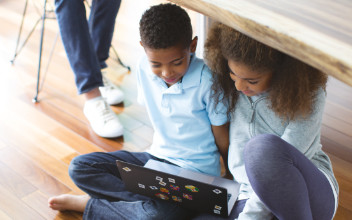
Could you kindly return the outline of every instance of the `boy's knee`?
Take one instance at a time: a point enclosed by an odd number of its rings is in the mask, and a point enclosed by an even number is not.
[[[71,178],[73,179],[80,171],[81,170],[85,170],[84,166],[84,161],[86,161],[86,159],[85,159],[87,155],[81,155],[74,157],[71,161],[69,165],[68,172]]]
[[[72,159],[69,165],[68,170],[69,175],[72,179],[75,175],[75,173],[78,167],[79,161],[78,163],[77,157],[76,157]]]
[[[106,162],[107,161],[106,157],[107,153],[101,152],[92,152],[94,153],[90,153],[77,156],[72,159],[69,166],[68,171],[71,178],[73,179],[75,178],[81,174],[85,175],[90,172],[94,172],[95,168],[93,166],[94,164]]]

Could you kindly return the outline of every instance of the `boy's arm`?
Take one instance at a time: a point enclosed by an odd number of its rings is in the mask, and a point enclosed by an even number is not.
[[[220,126],[216,126],[212,125],[212,130],[215,140],[215,142],[222,157],[224,162],[225,168],[225,173],[224,177],[230,179],[234,179],[229,171],[228,164],[228,158],[229,138],[229,123],[227,123],[225,124]]]

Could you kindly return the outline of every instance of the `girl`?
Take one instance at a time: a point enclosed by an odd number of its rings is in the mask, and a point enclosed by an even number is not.
[[[235,30],[217,22],[210,31],[205,47],[205,59],[208,65],[213,72],[214,79],[213,90],[217,103],[225,103],[229,105],[228,113],[231,117],[229,159],[229,168],[235,180],[241,184],[239,200],[233,209],[229,219],[270,219],[274,217],[285,220],[332,219],[336,210],[337,204],[338,187],[329,158],[322,150],[320,139],[320,130],[325,100],[325,88],[327,80],[327,75],[291,57],[252,39]]]

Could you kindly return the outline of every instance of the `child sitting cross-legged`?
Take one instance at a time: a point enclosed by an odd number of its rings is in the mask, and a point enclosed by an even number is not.
[[[325,103],[327,75],[316,69],[296,59],[251,38],[223,24],[217,23],[210,30],[205,46],[205,60],[213,73],[214,81],[213,88],[217,102],[229,103],[230,125],[229,168],[234,179],[241,184],[239,198],[228,219],[249,220],[263,220],[275,218],[282,220],[332,220],[338,203],[338,187],[329,158],[323,151],[320,139],[321,126]],[[216,219],[211,216],[201,215],[195,219]]]
[[[176,204],[159,200],[128,192],[125,188],[116,165],[116,159],[142,166],[150,159],[172,164],[198,172],[220,176],[220,152],[227,165],[228,133],[228,120],[225,105],[220,104],[215,108],[212,99],[211,89],[212,79],[210,71],[201,59],[197,58],[194,54],[197,46],[197,38],[192,38],[192,29],[190,19],[185,10],[173,4],[161,4],[152,7],[144,13],[140,21],[140,28],[141,44],[145,51],[146,55],[139,63],[137,74],[138,101],[145,105],[154,130],[153,142],[148,152],[130,152],[121,150],[113,152],[97,152],[78,156],[72,160],[69,169],[69,173],[76,185],[88,194],[79,196],[66,194],[50,198],[49,205],[53,210],[72,210],[84,212],[83,219],[131,219],[135,220],[143,219],[147,220],[158,219],[187,219],[190,215],[189,211],[180,207]]]

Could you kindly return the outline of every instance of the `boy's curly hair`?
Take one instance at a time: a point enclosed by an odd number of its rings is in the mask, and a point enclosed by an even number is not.
[[[180,7],[174,4],[168,3],[166,4],[160,4],[152,7],[146,11],[144,13],[139,23],[139,28],[141,40],[143,46],[153,49],[163,49],[178,45],[184,46],[185,48],[189,47],[192,39],[192,30],[191,21],[186,11]]]
[[[269,99],[271,103],[271,109],[280,117],[291,120],[295,119],[299,116],[305,117],[309,115],[313,110],[314,101],[319,87],[325,90],[327,81],[327,75],[316,69],[292,57],[253,39],[221,23],[215,23],[210,30],[205,44],[204,57],[207,64],[212,71],[214,79],[214,83],[212,87],[216,103],[223,102],[229,104],[228,115],[234,110],[238,97],[239,92],[236,89],[233,82],[230,77],[227,60],[231,60],[242,63],[254,70],[267,70],[272,71],[273,75],[271,81],[269,92]]]

